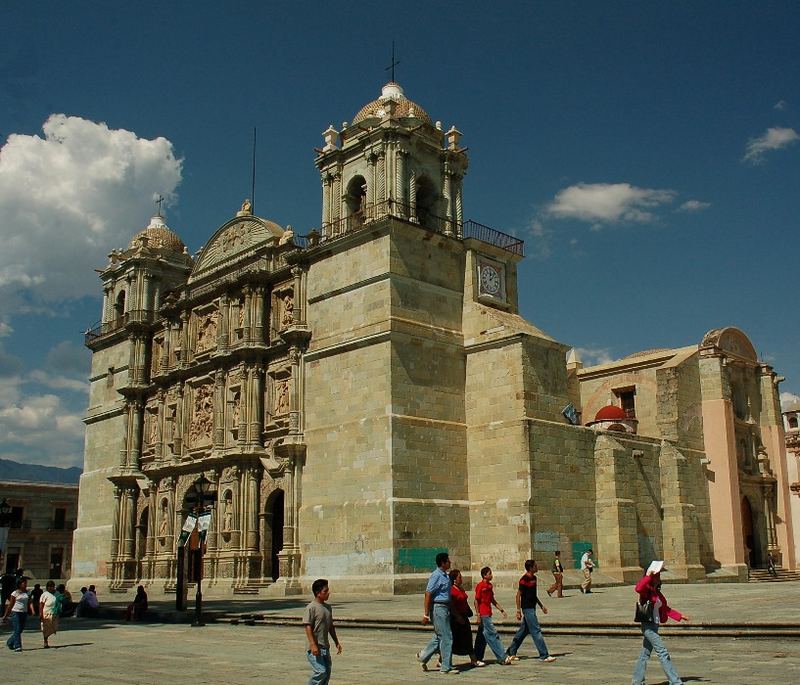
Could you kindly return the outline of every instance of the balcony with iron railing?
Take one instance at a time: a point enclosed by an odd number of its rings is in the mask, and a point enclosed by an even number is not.
[[[156,313],[150,310],[131,310],[107,322],[99,322],[85,332],[85,344],[89,344],[102,337],[116,332],[124,328],[130,324],[147,324],[152,323],[155,319]]]
[[[465,239],[473,238],[520,256],[524,256],[524,241],[510,235],[471,220],[462,223],[427,212],[419,212],[419,216],[414,216],[411,206],[390,199],[380,203],[366,205],[360,210],[338,220],[324,224],[320,230],[315,230],[305,236],[295,236],[295,243],[303,249],[336,240],[371,227],[376,221],[389,217],[415,225],[424,230]]]

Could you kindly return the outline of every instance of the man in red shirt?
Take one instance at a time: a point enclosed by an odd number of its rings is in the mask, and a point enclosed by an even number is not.
[[[480,622],[475,642],[475,655],[477,660],[483,660],[487,643],[492,650],[499,664],[508,665],[512,663],[511,658],[506,654],[492,620],[492,606],[497,607],[505,618],[507,614],[505,610],[496,602],[491,581],[493,576],[491,569],[487,566],[481,569],[482,581],[477,584],[475,591],[475,610]]]

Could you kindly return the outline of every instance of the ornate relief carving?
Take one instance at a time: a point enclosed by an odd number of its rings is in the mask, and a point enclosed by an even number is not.
[[[285,414],[289,411],[290,405],[290,396],[289,379],[275,380],[275,386],[273,410],[273,415],[280,415]]]
[[[147,412],[148,432],[147,430],[146,445],[149,447],[154,447],[158,440],[158,418],[159,414],[157,409],[153,409]]]
[[[250,224],[240,223],[229,227],[220,238],[220,243],[223,253],[229,252],[239,246],[247,244],[250,232]]]
[[[232,496],[229,490],[225,496],[227,497],[223,501],[223,512],[222,516],[223,520],[223,527],[222,529],[224,533],[229,533],[233,528],[233,511]]]
[[[238,301],[238,328],[244,328],[245,306],[246,300],[244,296],[241,296]]]
[[[206,350],[215,348],[217,344],[217,313],[215,312],[199,317],[198,322],[196,352],[200,353]]]
[[[281,329],[284,329],[290,326],[294,323],[294,304],[293,295],[290,291],[283,295],[281,302]]]
[[[196,388],[195,387],[189,436],[190,442],[192,446],[196,446],[208,443],[211,439],[213,424],[213,388],[211,384],[207,383]]]

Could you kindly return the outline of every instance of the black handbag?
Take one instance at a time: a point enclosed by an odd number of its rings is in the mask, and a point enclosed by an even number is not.
[[[638,623],[649,622],[653,622],[653,616],[654,604],[652,600],[648,600],[644,602],[637,602],[635,612],[634,621]]]

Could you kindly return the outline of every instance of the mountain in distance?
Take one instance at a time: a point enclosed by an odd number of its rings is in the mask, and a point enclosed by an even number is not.
[[[0,458],[0,481],[21,481],[66,484],[77,485],[83,470],[76,467],[64,468],[21,463],[10,460]]]

